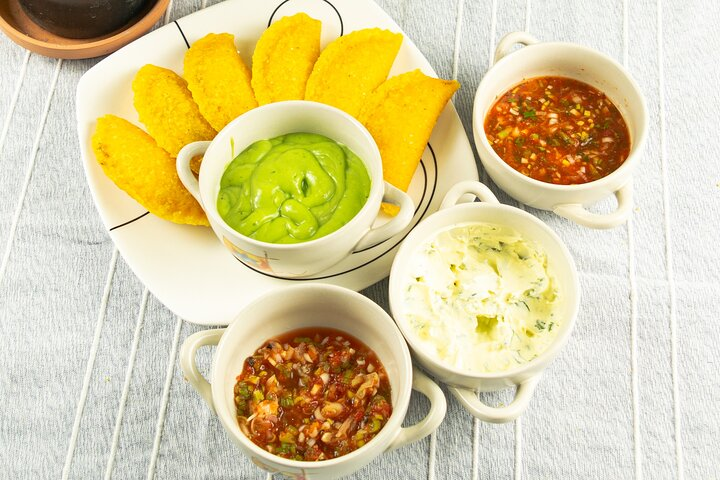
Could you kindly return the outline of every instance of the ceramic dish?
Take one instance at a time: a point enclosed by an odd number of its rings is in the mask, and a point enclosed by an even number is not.
[[[453,105],[449,103],[439,118],[408,192],[417,208],[410,226],[389,240],[361,252],[355,253],[326,271],[304,280],[285,280],[257,272],[227,256],[211,229],[176,225],[155,217],[113,184],[103,173],[92,152],[90,139],[98,116],[111,113],[139,124],[132,102],[131,82],[138,69],[144,64],[152,63],[181,72],[184,54],[190,44],[210,32],[232,32],[239,51],[248,65],[256,41],[269,23],[280,17],[304,11],[323,22],[322,45],[326,44],[340,34],[367,27],[378,27],[400,32],[399,27],[371,0],[343,0],[304,2],[259,2],[248,0],[229,0],[198,12],[159,29],[125,47],[90,69],[79,81],[77,92],[77,115],[80,148],[88,184],[103,222],[124,259],[138,277],[169,309],[189,322],[208,325],[227,324],[234,319],[238,310],[261,294],[300,281],[318,281],[329,282],[356,290],[363,289],[387,276],[397,247],[409,230],[424,217],[438,208],[441,198],[455,182],[478,178],[474,157],[463,127]],[[406,35],[390,75],[419,68],[428,75],[437,76],[428,62]]]
[[[361,251],[388,239],[404,229],[412,219],[414,207],[408,195],[383,180],[381,155],[375,142],[367,129],[354,118],[337,108],[316,102],[296,100],[272,103],[255,108],[232,121],[211,141],[195,142],[185,146],[179,153],[177,159],[178,175],[187,189],[198,201],[205,211],[212,227],[218,238],[236,258],[254,270],[286,278],[303,277],[323,271],[355,252]],[[259,139],[272,138],[295,131],[299,131],[319,134],[345,145],[361,159],[370,175],[371,185],[368,198],[361,210],[341,228],[321,238],[293,244],[276,244],[258,241],[240,234],[224,221],[217,209],[217,202],[221,178],[235,155]],[[400,210],[396,216],[381,226],[370,228],[377,218],[381,202],[388,202],[399,206]],[[198,180],[191,169],[191,161],[198,154],[204,154]]]
[[[238,314],[239,321],[224,329],[200,331],[191,336],[184,342],[180,354],[180,362],[185,376],[217,415],[229,436],[256,465],[272,473],[281,473],[292,478],[315,479],[334,478],[351,474],[384,452],[421,439],[435,431],[445,417],[446,401],[441,389],[422,373],[413,369],[407,345],[391,318],[375,303],[358,293],[337,286],[304,284],[269,293],[250,304]],[[235,413],[234,392],[236,377],[242,370],[245,359],[254,353],[255,349],[274,336],[304,327],[329,327],[349,333],[374,351],[385,368],[390,381],[393,411],[386,424],[372,440],[356,450],[343,456],[328,460],[314,462],[290,460],[269,453],[248,439],[240,430]],[[412,389],[418,390],[431,401],[428,415],[417,424],[409,427],[402,427]],[[214,355],[209,384],[199,372],[195,363],[196,350],[205,345],[219,345]]]
[[[540,42],[526,32],[513,32],[502,38],[496,50],[494,63],[479,85],[474,102],[473,127],[476,147],[484,167],[495,183],[514,198],[533,207],[552,211],[579,224],[594,228],[611,228],[626,222],[632,212],[632,173],[639,163],[646,136],[647,112],[644,98],[637,84],[623,67],[610,58],[592,49],[571,43]],[[605,93],[620,111],[629,129],[631,144],[629,156],[617,170],[602,178],[588,183],[572,185],[557,185],[536,180],[519,173],[502,160],[491,147],[484,132],[484,121],[488,111],[500,95],[524,80],[541,76],[555,76],[568,77],[587,83]],[[592,213],[584,207],[612,195],[616,196],[618,205],[615,211],[605,214]],[[510,52],[515,44],[526,45],[518,51]]]
[[[573,329],[579,305],[580,289],[574,262],[567,249],[554,232],[537,218],[517,208],[500,204],[489,189],[479,182],[463,182],[458,184],[447,193],[440,210],[421,223],[404,241],[394,262],[390,276],[389,291],[390,304],[393,316],[420,364],[443,382],[450,385],[449,390],[465,407],[469,412],[481,420],[495,423],[511,421],[521,415],[527,408],[543,371],[560,352],[568,340]],[[537,243],[546,254],[549,269],[557,281],[558,298],[562,299],[557,315],[562,321],[556,336],[544,352],[528,362],[501,372],[479,373],[449,366],[426,351],[406,317],[405,280],[412,257],[419,245],[439,232],[449,227],[461,224],[484,222],[509,226],[517,231],[525,238]],[[474,390],[493,391],[518,386],[514,401],[503,407],[486,406],[477,396]],[[455,205],[466,192],[476,196],[483,201]]]
[[[57,35],[46,30],[33,21],[22,8],[18,0],[0,0],[0,27],[14,42],[31,51],[54,58],[75,59],[91,58],[108,54],[136,39],[152,28],[162,16],[169,4],[169,0],[159,0],[151,2],[123,27],[106,35],[92,38],[78,39],[68,38]]]

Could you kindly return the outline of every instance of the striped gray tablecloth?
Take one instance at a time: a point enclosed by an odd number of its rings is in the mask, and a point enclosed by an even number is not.
[[[353,478],[433,479],[524,478],[720,478],[720,388],[718,354],[720,279],[720,171],[718,129],[718,64],[720,5],[714,0],[602,0],[592,1],[548,0],[380,0],[380,4],[418,46],[441,76],[457,78],[463,85],[454,101],[470,137],[472,98],[499,38],[509,31],[526,30],[542,40],[564,40],[591,46],[625,64],[638,81],[649,103],[649,139],[635,181],[636,206],[632,222],[610,231],[592,231],[544,212],[532,211],[559,233],[578,263],[583,296],[577,327],[565,351],[547,371],[524,418],[508,425],[478,423],[450,397],[447,418],[435,435],[377,459]],[[0,35],[0,352],[0,478],[265,478],[265,474],[237,452],[217,420],[182,377],[177,360],[178,346],[189,335],[201,329],[174,316],[145,289],[118,254],[95,210],[81,165],[74,118],[74,92],[80,76],[99,60],[61,61],[29,53]],[[174,0],[164,21],[176,19],[205,7],[205,2]],[[387,308],[387,280],[362,292]],[[427,407],[425,399],[414,393],[408,422],[419,419]],[[511,392],[483,396],[490,402],[508,401]],[[211,352],[205,351],[200,360],[207,371]],[[492,186],[503,202],[517,204]]]

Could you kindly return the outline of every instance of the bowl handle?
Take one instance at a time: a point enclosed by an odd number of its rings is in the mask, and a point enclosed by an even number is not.
[[[456,184],[447,192],[440,206],[440,210],[448,208],[456,205],[462,196],[466,194],[472,194],[484,202],[491,203],[500,203],[490,189],[485,185],[476,181],[464,181]]]
[[[217,345],[225,331],[225,327],[220,329],[211,329],[198,332],[192,335],[185,340],[181,348],[180,355],[180,365],[185,378],[198,392],[208,405],[211,411],[215,413],[214,403],[212,398],[211,385],[202,375],[199,371],[195,361],[197,350],[204,346],[213,345]]]
[[[179,177],[184,186],[195,198],[202,207],[202,203],[199,188],[199,184],[198,180],[193,173],[190,167],[190,163],[193,158],[198,155],[204,154],[210,145],[211,141],[197,141],[184,146],[178,154],[176,161],[176,169]]]
[[[500,40],[496,49],[493,61],[493,65],[507,55],[515,44],[530,45],[540,43],[537,39],[528,33],[521,31],[513,32],[507,34]]]
[[[615,211],[607,214],[596,214],[588,211],[580,204],[567,204],[557,205],[553,207],[553,212],[558,215],[573,221],[584,226],[597,229],[607,229],[616,227],[626,222],[630,216],[633,203],[633,195],[632,182],[629,182],[614,193],[617,200],[617,207]]]
[[[478,398],[475,390],[466,388],[449,387],[449,390],[464,407],[474,416],[482,421],[494,423],[505,423],[516,419],[524,413],[528,406],[537,385],[541,377],[541,373],[521,383],[517,388],[514,400],[509,405],[502,407],[491,407],[485,404]]]
[[[394,217],[384,224],[376,228],[369,230],[359,241],[352,251],[358,252],[388,239],[400,232],[409,224],[413,217],[415,208],[412,199],[404,192],[389,183],[385,181],[382,202],[392,204],[400,207],[399,211]]]
[[[402,427],[397,435],[387,449],[389,451],[396,449],[410,443],[420,440],[435,431],[443,421],[447,410],[447,401],[440,387],[424,374],[416,368],[413,368],[413,379],[412,388],[418,391],[427,397],[430,401],[430,408],[427,415],[418,423],[409,427]]]

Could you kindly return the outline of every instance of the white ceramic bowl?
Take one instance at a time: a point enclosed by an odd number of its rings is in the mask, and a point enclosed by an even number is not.
[[[391,310],[396,322],[421,365],[443,382],[447,383],[451,392],[471,414],[482,420],[490,422],[507,422],[515,419],[525,411],[543,371],[559,353],[568,340],[573,329],[579,305],[580,289],[574,262],[560,238],[548,227],[535,217],[517,208],[500,204],[486,186],[478,182],[463,182],[454,186],[446,195],[439,211],[429,217],[415,227],[402,244],[392,266],[389,284],[389,295]],[[521,233],[524,237],[537,243],[547,255],[549,270],[557,281],[559,298],[563,299],[557,317],[563,319],[559,332],[547,349],[530,362],[506,371],[494,373],[480,373],[463,370],[444,364],[427,352],[406,319],[404,296],[408,271],[417,248],[438,233],[454,225],[485,222],[509,226]],[[485,405],[478,399],[475,390],[493,391],[502,389],[517,385],[516,397],[511,404],[497,408]],[[455,204],[466,193],[476,195],[482,202]]]
[[[267,294],[246,307],[228,329],[205,330],[190,336],[183,344],[180,354],[180,361],[185,377],[200,394],[219,418],[228,435],[255,464],[268,471],[302,479],[328,479],[350,474],[365,465],[384,452],[418,440],[433,432],[443,420],[446,409],[446,400],[439,387],[418,370],[413,370],[407,345],[393,321],[383,309],[359,293],[339,287],[321,284],[304,284],[290,287]],[[275,456],[257,446],[242,433],[236,420],[233,390],[237,376],[242,370],[244,361],[269,339],[292,330],[313,326],[334,328],[346,332],[360,340],[376,353],[386,370],[390,381],[393,411],[387,423],[373,439],[360,448],[344,456],[319,462],[297,461]],[[412,389],[417,390],[429,398],[431,406],[427,416],[413,427],[402,427]],[[195,361],[197,349],[205,345],[218,345],[214,355],[209,383],[198,371]]]
[[[355,119],[339,109],[319,103],[307,101],[286,101],[264,105],[249,111],[232,121],[210,142],[195,142],[184,147],[177,156],[177,170],[181,181],[202,206],[216,235],[237,259],[254,269],[282,277],[300,277],[312,275],[328,268],[343,259],[353,251],[360,250],[381,242],[402,231],[410,222],[414,213],[413,203],[408,195],[383,180],[381,156],[371,134]],[[220,180],[228,164],[248,146],[258,140],[267,139],[294,132],[303,132],[321,134],[350,148],[366,165],[371,181],[371,189],[366,203],[350,221],[339,229],[321,238],[297,244],[276,244],[259,241],[245,236],[231,228],[220,216],[217,210],[217,198],[220,187]],[[375,228],[371,228],[378,216],[381,201],[401,206],[400,211],[394,218]],[[197,181],[189,166],[192,157],[205,154]]]
[[[647,111],[644,99],[637,84],[622,66],[610,58],[592,49],[571,43],[539,42],[526,32],[513,32],[502,38],[496,50],[494,64],[482,79],[475,96],[473,111],[473,127],[475,143],[484,168],[496,184],[514,198],[533,207],[548,210],[583,225],[594,228],[611,228],[626,222],[632,211],[632,175],[639,162],[646,137]],[[520,173],[503,161],[490,146],[484,131],[484,122],[488,111],[499,97],[512,87],[527,79],[541,76],[560,76],[573,78],[591,85],[605,93],[621,112],[628,127],[631,139],[631,149],[628,157],[618,169],[605,177],[585,184],[569,185],[557,185],[536,180]],[[618,203],[616,211],[606,214],[594,214],[583,207],[615,194]],[[510,54],[510,48],[517,43],[526,46]]]

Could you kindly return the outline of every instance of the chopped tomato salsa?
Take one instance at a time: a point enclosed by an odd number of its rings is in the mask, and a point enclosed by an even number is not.
[[[561,77],[537,77],[525,81],[506,92],[499,98],[487,114],[484,125],[486,137],[496,153],[510,166],[524,175],[544,182],[567,185],[587,183],[604,177],[616,170],[630,154],[630,138],[627,126],[620,112],[604,93],[589,85],[573,79]]]
[[[332,459],[354,451],[372,439],[384,426],[392,413],[390,384],[385,370],[374,352],[357,339],[343,332],[327,328],[312,328],[292,331],[282,336],[269,340],[244,362],[242,373],[238,375],[234,390],[237,419],[242,432],[259,446],[273,454],[294,460],[309,461]]]

